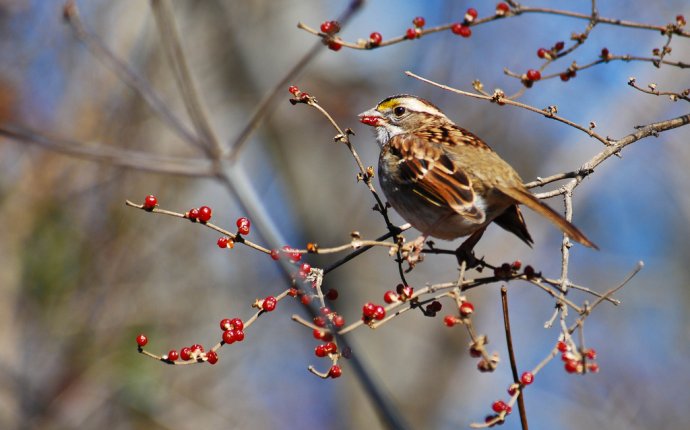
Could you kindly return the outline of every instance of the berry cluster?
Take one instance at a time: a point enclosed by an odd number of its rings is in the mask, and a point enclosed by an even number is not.
[[[202,206],[198,208],[193,208],[189,210],[189,211],[185,213],[184,217],[194,222],[198,222],[205,223],[211,220],[212,214],[212,209],[207,206]]]
[[[405,38],[410,40],[415,39],[421,37],[423,28],[425,24],[425,18],[418,16],[413,19],[412,24],[413,22],[413,27],[407,29],[405,33]]]
[[[565,45],[564,41],[557,41],[550,49],[542,48],[537,49],[537,54],[538,58],[549,60],[554,60],[552,59],[558,58],[559,53],[564,49]]]
[[[383,298],[386,303],[389,304],[400,302],[405,302],[411,299],[414,294],[414,290],[412,286],[401,284],[396,285],[396,291],[389,290],[385,292]]]
[[[469,8],[466,12],[463,23],[458,22],[451,25],[451,31],[455,34],[466,38],[471,36],[472,32],[470,28],[470,24],[477,18],[478,14],[477,10],[473,8]]]
[[[227,344],[231,344],[235,342],[243,341],[245,337],[244,330],[244,325],[243,321],[239,318],[226,319],[221,320],[219,325],[222,331],[223,331],[222,338],[223,343]]]
[[[340,24],[336,21],[331,20],[323,22],[320,27],[321,32],[325,34],[324,42],[330,50],[337,51],[343,47],[338,38],[332,37],[341,30]]]
[[[372,302],[368,302],[363,305],[362,310],[362,319],[365,323],[370,325],[377,321],[383,320],[386,315],[386,310],[382,305],[378,305]]]
[[[579,351],[577,349],[570,346],[562,340],[557,342],[556,347],[561,354],[561,358],[564,363],[564,368],[567,373],[579,373],[581,374],[586,372],[595,373],[599,371],[599,367],[595,360],[597,356],[595,349],[590,348]]]
[[[296,86],[293,85],[288,88],[288,91],[295,97],[289,100],[293,105],[297,103],[307,103],[312,100],[311,96],[307,93],[302,91]]]

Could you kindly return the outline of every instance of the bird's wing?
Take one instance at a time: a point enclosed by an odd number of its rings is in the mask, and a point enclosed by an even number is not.
[[[430,146],[429,142],[411,134],[393,136],[389,142],[391,152],[398,158],[399,171],[398,179],[403,185],[411,186],[413,191],[431,204],[441,207],[448,207],[468,220],[481,224],[486,218],[484,211],[478,207],[470,178],[459,166],[452,161],[444,151],[442,145],[437,143]]]

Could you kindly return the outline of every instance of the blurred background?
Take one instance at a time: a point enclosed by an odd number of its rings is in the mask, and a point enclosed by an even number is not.
[[[305,312],[297,302],[285,301],[249,329],[245,342],[221,349],[218,365],[166,366],[137,354],[134,337],[144,331],[150,338],[148,349],[161,354],[196,342],[211,346],[219,340],[218,320],[229,316],[250,317],[252,300],[285,290],[286,284],[275,262],[243,246],[224,252],[215,245],[217,234],[196,225],[127,208],[123,202],[155,193],[162,207],[181,212],[205,204],[213,207],[215,223],[233,230],[236,217],[247,215],[233,194],[215,179],[153,173],[80,159],[7,138],[0,138],[0,208],[5,220],[0,236],[0,424],[2,429],[384,428],[370,395],[345,359],[341,379],[324,381],[307,372],[307,365],[328,366],[314,356],[312,332],[290,321],[291,314]],[[597,252],[577,246],[572,249],[570,280],[603,291],[616,286],[641,259],[646,268],[620,292],[621,306],[603,305],[586,321],[586,343],[598,351],[601,373],[580,377],[566,374],[558,360],[545,367],[525,394],[528,416],[533,428],[675,429],[687,427],[690,338],[689,300],[690,218],[690,128],[684,127],[638,142],[602,166],[576,190],[574,222],[602,248]],[[404,76],[405,69],[467,91],[474,79],[513,94],[522,84],[503,75],[504,67],[520,73],[541,64],[535,52],[584,29],[587,22],[539,13],[477,26],[468,40],[445,31],[376,51],[320,50],[291,83],[315,96],[342,126],[354,129],[352,141],[366,165],[375,165],[379,153],[370,130],[356,121],[356,114],[395,93],[413,93],[433,101],[451,117],[483,138],[528,180],[576,168],[601,150],[601,144],[574,129],[523,110],[463,98]],[[85,48],[62,18],[62,1],[0,0],[0,122],[32,129],[50,137],[194,160],[204,156],[173,133],[136,93]],[[346,148],[332,143],[334,131],[313,109],[288,104],[287,84],[234,162],[225,165],[259,201],[287,243],[333,245],[347,242],[353,229],[370,238],[386,232],[367,189],[355,181],[356,167]],[[173,7],[189,65],[213,126],[225,146],[233,142],[267,95],[318,41],[295,26],[299,20],[315,28],[345,11],[348,1],[205,1],[175,1]],[[411,312],[374,331],[360,328],[347,339],[379,390],[409,428],[463,428],[489,414],[492,401],[505,398],[510,379],[497,284],[470,291],[477,327],[503,359],[496,373],[480,375],[467,352],[468,338],[463,328],[449,329],[437,319]],[[642,94],[625,84],[632,75],[642,87],[654,81],[661,90],[682,91],[690,82],[688,71],[645,63],[612,63],[585,70],[565,84],[558,79],[536,83],[520,100],[537,107],[557,105],[560,114],[583,125],[595,120],[599,134],[618,138],[634,131],[632,127],[687,114],[687,104]],[[78,3],[85,25],[148,81],[151,88],[188,125],[148,2],[98,0]],[[468,7],[477,7],[480,17],[493,14],[495,2],[378,0],[364,3],[340,35],[350,42],[379,30],[385,38],[403,34],[414,16],[425,16],[428,27],[460,20]],[[358,319],[364,301],[377,301],[398,283],[396,266],[384,250],[373,250],[329,275],[324,286],[341,292],[333,307],[350,321]],[[514,341],[520,370],[532,369],[551,349],[559,332],[542,328],[553,312],[553,301],[536,289],[517,282],[509,284]],[[547,222],[524,211],[536,244],[532,250],[497,227],[490,228],[476,250],[494,264],[519,259],[556,279],[560,269],[560,234]],[[563,71],[573,60],[582,65],[596,59],[604,46],[613,54],[648,55],[667,40],[656,32],[599,25],[584,46],[549,71]],[[664,0],[650,8],[648,2],[598,1],[601,16],[662,25],[690,12],[686,0]],[[407,278],[414,287],[456,279],[455,259],[432,256]],[[589,1],[534,1],[529,4],[589,13]],[[689,40],[675,37],[668,60],[689,62]],[[309,257],[310,264],[322,267],[338,257]],[[520,428],[516,412],[503,428]],[[261,232],[254,229],[251,238],[262,241]],[[589,297],[572,294],[578,303]],[[561,209],[560,199],[548,203]]]

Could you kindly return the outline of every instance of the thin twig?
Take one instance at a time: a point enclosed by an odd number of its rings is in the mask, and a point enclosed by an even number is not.
[[[505,333],[509,357],[514,383],[519,385],[521,382],[518,373],[513,346],[508,307],[507,289],[504,285],[501,289],[501,296]],[[521,424],[523,430],[528,430],[528,424],[524,400],[523,391],[520,390],[517,400]]]

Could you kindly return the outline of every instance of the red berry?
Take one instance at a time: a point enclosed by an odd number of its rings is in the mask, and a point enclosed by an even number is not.
[[[248,235],[250,231],[250,228],[251,224],[248,218],[244,217],[241,217],[237,219],[236,224],[239,233],[243,235]]]
[[[239,318],[234,318],[230,320],[230,324],[234,329],[238,330],[242,330],[244,329],[244,325],[243,321]]]
[[[389,290],[384,293],[384,294],[383,298],[386,303],[390,304],[395,302],[399,299],[396,293],[390,290]]]
[[[167,359],[170,361],[176,361],[179,357],[179,355],[177,351],[175,350],[170,350],[167,355]]]
[[[191,220],[197,220],[199,216],[199,209],[196,208],[190,209],[186,216]]]
[[[607,48],[603,48],[601,51],[601,57],[605,59],[609,59],[608,58],[610,54],[609,50]]]
[[[283,251],[287,252],[288,256],[289,257],[291,261],[296,262],[300,261],[302,257],[301,253],[293,251],[291,247],[287,245],[283,246]]]
[[[153,195],[149,195],[145,197],[144,203],[143,205],[144,209],[150,210],[154,208],[157,204],[157,198]]]
[[[537,70],[531,69],[527,71],[526,76],[528,80],[533,81],[537,81],[541,79],[541,73]]]
[[[314,325],[316,325],[318,327],[325,327],[326,325],[326,320],[321,316],[315,316],[313,319]]]
[[[220,237],[217,241],[217,246],[220,248],[227,248],[230,240],[228,237],[222,236],[224,237]]]
[[[216,352],[214,351],[209,351],[206,355],[207,362],[212,365],[217,363],[218,361],[218,356]]]
[[[227,318],[223,319],[222,319],[219,324],[221,330],[225,331],[230,329],[233,328],[232,325],[231,319]]]
[[[534,377],[533,373],[529,372],[525,372],[521,375],[520,382],[524,385],[530,385],[534,381]]]
[[[182,360],[187,361],[191,359],[192,349],[189,347],[185,347],[180,350],[179,356]]]
[[[451,31],[455,34],[466,38],[471,36],[472,31],[471,31],[470,27],[459,23],[452,24]]]
[[[587,350],[586,349],[585,354],[586,358],[590,360],[595,360],[597,355],[596,351],[593,349],[591,348]]]
[[[362,311],[364,317],[367,318],[372,318],[374,315],[376,311],[376,306],[374,303],[368,302],[363,306]]]
[[[315,347],[315,355],[318,357],[325,357],[327,354],[326,350],[324,345],[321,344]]]
[[[420,34],[417,29],[413,28],[408,28],[406,31],[405,37],[410,40],[419,37]]]
[[[223,342],[224,342],[229,345],[233,343],[237,340],[235,334],[235,330],[231,329],[223,332],[222,338]]]
[[[386,312],[383,306],[379,305],[378,304],[375,308],[374,315],[373,313],[373,318],[377,320],[381,320],[385,318]]]
[[[323,33],[330,34],[334,34],[340,31],[340,24],[336,21],[326,21],[321,24],[320,28]]]
[[[500,413],[504,411],[507,411],[508,407],[508,405],[502,400],[497,400],[499,401],[495,401],[492,405],[492,410],[497,413]]]
[[[548,54],[548,51],[544,48],[539,48],[537,52],[537,56],[540,58],[546,58]]]
[[[417,17],[415,17],[412,22],[415,27],[420,28],[424,26],[425,24],[425,20],[423,17],[419,16]]]
[[[342,372],[341,368],[337,365],[333,365],[329,370],[328,375],[332,378],[337,378],[341,376]]]
[[[277,302],[276,298],[272,296],[267,296],[263,301],[262,305],[262,309],[268,312],[272,311],[275,309]]]
[[[139,334],[136,338],[136,341],[139,347],[142,347],[146,345],[148,341],[147,337],[143,334]]]
[[[564,366],[567,373],[574,373],[578,372],[579,363],[577,360],[571,359],[567,361],[566,361]]]
[[[444,324],[449,327],[453,327],[458,321],[457,317],[450,315],[448,315],[444,317]]]
[[[342,44],[337,41],[333,40],[329,42],[328,43],[328,48],[334,51],[338,51],[342,48]]]
[[[234,329],[234,336],[236,341],[243,341],[245,337],[244,331],[241,329]]]
[[[382,35],[378,32],[374,32],[370,34],[370,36],[369,41],[371,46],[378,46],[381,44],[382,40]]]
[[[204,349],[202,345],[200,344],[195,344],[190,347],[193,354],[195,351],[200,352],[204,352]]]
[[[472,303],[466,301],[461,304],[459,309],[461,314],[463,317],[467,317],[471,315],[474,311],[474,307]]]
[[[676,16],[676,22],[678,26],[682,26],[681,27],[686,25],[686,20],[684,16],[680,14]]]
[[[337,299],[339,295],[338,290],[332,288],[328,290],[326,294],[326,298],[331,301],[333,301]]]
[[[520,260],[515,260],[511,265],[511,269],[515,271],[517,271],[521,268],[522,264]]]
[[[300,300],[303,305],[308,305],[311,303],[312,299],[312,297],[306,294],[302,296]]]
[[[477,18],[478,14],[477,10],[473,8],[468,8],[467,12],[466,10],[465,19],[466,21],[471,22],[475,19]]]
[[[323,330],[317,329],[313,329],[313,330],[312,334],[314,338],[320,340],[324,338],[327,332]]]
[[[503,2],[496,4],[496,14],[502,16],[509,12],[511,7],[507,4]]]
[[[564,47],[564,43],[563,41],[559,41],[554,45],[554,49],[557,51],[559,51],[563,49]]]
[[[296,95],[299,91],[298,87],[293,85],[288,88],[288,90],[291,94]]]
[[[560,78],[563,82],[567,82],[570,78],[570,74],[566,72],[560,74]]]
[[[508,388],[507,392],[510,396],[514,396],[518,391],[519,385],[517,384],[511,384]]]
[[[333,323],[335,327],[342,327],[345,323],[345,318],[340,315],[335,315],[332,320]]]
[[[333,342],[329,342],[325,344],[324,347],[327,353],[336,353],[337,351],[337,345]]]
[[[311,271],[311,265],[307,263],[304,263],[300,265],[299,272],[299,276],[303,278],[307,276]]]
[[[202,222],[208,222],[211,218],[212,214],[212,210],[210,207],[206,206],[201,206],[199,209],[198,220]]]
[[[588,363],[587,365],[587,369],[589,372],[596,373],[600,371],[599,367],[597,363]]]
[[[332,312],[330,308],[324,306],[320,308],[320,313],[325,316],[328,316]]]
[[[568,347],[566,343],[562,341],[558,341],[557,343],[557,347],[558,351],[563,353],[567,351],[568,349]]]
[[[276,261],[280,259],[280,251],[276,249],[272,249],[270,252],[270,255],[273,260]]]

